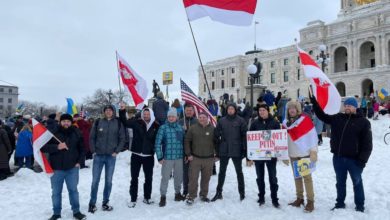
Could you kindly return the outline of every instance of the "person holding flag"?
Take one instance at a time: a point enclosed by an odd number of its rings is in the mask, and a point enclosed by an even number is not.
[[[288,151],[291,162],[291,164],[304,158],[310,158],[311,162],[317,162],[318,141],[317,134],[313,123],[309,116],[302,114],[302,109],[301,105],[298,101],[292,100],[286,104],[286,116],[283,122],[283,127],[287,129],[288,135]],[[305,212],[312,212],[314,209],[314,192],[312,176],[310,174],[302,177],[295,178],[296,196],[297,196],[296,200],[288,204],[289,205],[295,207],[301,207],[304,203],[304,187],[306,191],[307,202],[304,209]],[[285,159],[284,163],[288,166],[289,161]]]
[[[337,197],[335,206],[332,210],[345,208],[346,186],[347,174],[349,173],[353,183],[355,207],[355,211],[364,212],[365,209],[364,204],[365,197],[363,185],[362,174],[364,168],[371,154],[373,147],[371,125],[368,119],[361,115],[356,113],[356,110],[358,106],[356,99],[352,97],[348,98],[344,101],[344,113],[339,113],[331,115],[325,113],[318,103],[316,98],[312,94],[310,97],[314,111],[318,118],[331,126],[331,135],[330,139],[331,151],[334,154],[333,159],[333,164],[336,175],[336,181]]]
[[[86,216],[80,212],[79,195],[77,187],[79,180],[79,175],[80,163],[83,159],[82,157],[84,148],[83,145],[83,139],[80,131],[72,125],[73,119],[71,115],[67,114],[62,114],[60,120],[60,126],[56,131],[53,138],[41,148],[42,152],[49,154],[49,159],[50,165],[53,170],[53,174],[51,177],[53,211],[54,213],[49,220],[53,220],[60,219],[62,206],[61,201],[63,184],[66,183],[69,194],[69,198],[73,213],[73,218],[79,220],[86,219]],[[38,138],[34,138],[34,146],[36,143]]]

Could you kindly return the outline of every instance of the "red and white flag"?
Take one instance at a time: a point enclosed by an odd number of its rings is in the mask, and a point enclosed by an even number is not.
[[[53,138],[54,135],[49,131],[47,130],[45,126],[44,126],[33,118],[32,120],[33,128],[33,148],[34,158],[41,167],[45,173],[51,175],[53,174],[53,170],[46,156],[42,151],[41,153],[41,148],[49,141]]]
[[[144,101],[146,100],[148,93],[147,85],[145,80],[131,68],[131,67],[117,52],[117,56],[118,70],[122,81],[124,85],[127,89],[128,91],[131,95],[137,109],[142,109],[144,105]]]
[[[341,103],[341,97],[337,89],[333,83],[329,79],[310,56],[310,55],[298,47],[297,47],[299,54],[300,59],[304,69],[305,74],[310,80],[313,89],[313,93],[316,98],[319,105],[325,113],[330,114],[335,114],[340,111]]]
[[[289,126],[287,126],[287,120],[286,118],[283,122],[283,127],[286,128],[289,135],[291,139],[298,147],[301,151],[305,152],[307,151],[318,144],[318,137],[313,123],[310,117],[304,114],[302,114],[294,123]]]
[[[211,18],[212,20],[231,25],[242,26],[248,26],[252,24],[252,20],[256,9],[257,0],[183,0],[188,19],[191,21],[207,16]]]

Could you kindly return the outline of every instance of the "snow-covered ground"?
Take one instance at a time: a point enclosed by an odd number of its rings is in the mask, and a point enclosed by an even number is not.
[[[376,122],[371,119],[374,143],[374,149],[371,157],[364,171],[363,176],[366,198],[366,213],[354,212],[353,189],[350,178],[348,178],[346,210],[330,211],[334,204],[336,196],[335,181],[335,175],[332,164],[332,155],[329,151],[329,138],[324,138],[324,145],[319,148],[319,160],[316,171],[313,175],[315,192],[315,211],[311,213],[304,213],[302,208],[289,207],[287,203],[295,199],[295,192],[294,181],[291,169],[280,162],[277,167],[279,186],[280,209],[273,208],[270,200],[267,176],[266,181],[267,190],[266,199],[266,205],[260,208],[256,202],[257,194],[255,167],[244,167],[244,172],[247,198],[243,202],[239,202],[236,177],[232,163],[230,162],[223,193],[224,199],[216,202],[206,204],[196,200],[194,205],[188,206],[183,202],[174,202],[173,180],[170,181],[167,198],[167,206],[163,208],[158,207],[159,196],[160,173],[161,165],[155,164],[152,200],[156,201],[154,205],[146,205],[142,203],[143,195],[143,175],[141,170],[140,179],[139,200],[136,208],[131,209],[127,207],[129,196],[130,169],[129,164],[130,152],[121,153],[118,157],[113,183],[113,187],[110,204],[114,206],[114,212],[104,212],[99,210],[94,214],[87,213],[91,180],[91,169],[84,169],[80,171],[80,180],[79,187],[81,211],[87,214],[89,219],[183,219],[270,219],[274,220],[281,219],[341,219],[345,220],[350,219],[390,219],[390,145],[385,145],[383,141],[384,133],[389,132],[390,119],[386,115]],[[22,169],[13,177],[0,182],[0,219],[46,219],[52,215],[50,180],[43,172],[38,174],[26,169]],[[72,219],[72,213],[70,207],[66,188],[64,186],[63,197],[63,206],[62,215],[63,219]],[[217,182],[217,176],[213,176],[210,183],[209,198],[214,195]],[[102,198],[103,176],[99,190],[98,207],[100,208]]]

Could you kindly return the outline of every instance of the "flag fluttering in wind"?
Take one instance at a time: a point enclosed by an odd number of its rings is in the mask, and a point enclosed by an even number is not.
[[[335,114],[340,111],[341,103],[341,97],[336,87],[335,86],[324,73],[310,56],[310,55],[298,47],[297,47],[299,55],[306,77],[310,79],[310,82],[313,89],[313,94],[316,98],[319,105],[323,110],[327,114]]]
[[[287,126],[287,116],[284,120],[283,123],[283,127],[286,128],[289,135],[291,139],[298,147],[301,151],[305,152],[311,148],[318,145],[318,137],[313,123],[310,117],[305,114],[302,114],[296,121],[289,126]]]
[[[43,126],[43,125],[33,118],[32,120],[33,128],[33,148],[34,158],[41,167],[45,173],[50,175],[53,174],[53,170],[50,165],[48,159],[47,159],[45,154],[40,151],[43,146],[55,136]]]
[[[385,98],[386,97],[389,95],[387,91],[383,88],[378,92],[379,99],[380,97],[383,101]]]
[[[183,0],[188,19],[191,21],[204,17],[208,16],[214,21],[216,21],[230,25],[243,26],[249,26],[252,24],[253,16],[255,12],[256,8],[257,0]]]
[[[75,105],[73,100],[70,98],[65,99],[67,100],[67,114],[69,114],[73,116],[74,115],[78,113],[76,105]]]
[[[142,109],[144,105],[145,104],[143,104],[147,97],[148,93],[147,85],[145,80],[131,68],[131,67],[117,52],[117,57],[118,69],[123,85],[125,86],[131,95],[137,109]]]
[[[18,105],[16,109],[16,113],[22,113],[25,109],[24,103],[22,103]]]
[[[197,113],[204,112],[207,114],[212,125],[215,127],[217,123],[215,119],[203,102],[197,97],[184,81],[180,79],[181,89],[181,93],[182,99],[184,102],[192,104],[194,106],[196,114]]]

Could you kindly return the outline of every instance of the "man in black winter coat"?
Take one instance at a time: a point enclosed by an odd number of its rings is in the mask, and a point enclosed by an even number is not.
[[[74,219],[86,219],[86,216],[80,213],[79,195],[77,187],[79,180],[79,176],[80,162],[82,161],[83,149],[83,139],[80,131],[76,128],[72,126],[73,117],[68,114],[63,114],[60,119],[60,126],[54,134],[61,142],[61,143],[54,139],[50,140],[41,150],[43,152],[49,154],[49,161],[54,173],[51,179],[53,211],[54,213],[50,220],[60,219],[62,206],[61,201],[63,184],[66,183],[69,194],[69,198],[73,213]]]
[[[227,115],[219,120],[214,134],[216,140],[217,146],[216,152],[217,152],[216,157],[220,159],[220,168],[219,172],[217,190],[216,194],[212,200],[213,202],[219,199],[222,199],[222,192],[226,174],[226,170],[228,165],[229,159],[231,158],[234,164],[237,176],[238,184],[238,188],[240,196],[240,200],[245,199],[245,189],[244,176],[242,170],[242,160],[246,155],[246,140],[247,124],[244,119],[237,115],[237,108],[235,104],[229,103],[227,106]]]
[[[278,182],[276,174],[277,174],[276,167],[277,163],[277,159],[278,158],[274,157],[269,160],[256,160],[255,163],[257,178],[256,180],[259,191],[259,198],[258,202],[260,206],[265,204],[265,186],[264,177],[265,175],[264,168],[266,164],[268,172],[270,186],[272,203],[275,208],[279,208],[280,206],[278,199],[277,193],[278,189]],[[250,131],[272,130],[276,130],[281,129],[280,123],[276,121],[273,117],[269,112],[269,106],[266,104],[260,104],[258,107],[258,118],[251,124]]]
[[[358,104],[355,98],[349,98],[345,100],[344,105],[345,113],[340,113],[333,115],[327,115],[320,107],[314,96],[310,97],[315,113],[318,117],[318,118],[331,126],[331,140],[330,138],[331,152],[334,154],[333,159],[333,164],[336,175],[336,181],[337,197],[335,206],[332,210],[345,208],[346,186],[347,174],[349,173],[353,183],[356,211],[364,212],[364,202],[365,198],[362,177],[363,170],[370,156],[372,149],[372,135],[370,122],[363,116],[356,113]]]
[[[154,163],[154,148],[156,136],[159,128],[159,124],[155,120],[154,114],[152,110],[148,108],[143,109],[141,113],[141,118],[137,119],[131,119],[127,120],[126,115],[126,107],[124,103],[122,103],[121,108],[119,112],[120,119],[127,129],[129,128],[133,129],[133,139],[132,144],[130,147],[132,153],[131,158],[131,177],[130,190],[131,202],[127,205],[131,208],[135,208],[136,204],[138,192],[138,179],[141,167],[142,165],[145,177],[144,190],[144,198],[143,202],[146,204],[152,204],[151,198],[152,188],[153,171]]]

